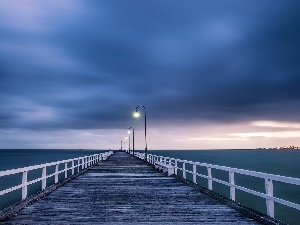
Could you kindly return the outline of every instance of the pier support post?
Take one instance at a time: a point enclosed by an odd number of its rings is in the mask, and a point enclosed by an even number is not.
[[[67,163],[65,163],[65,178],[67,178]]]
[[[207,167],[208,177],[208,189],[211,190],[212,190],[212,174],[211,167]]]
[[[55,183],[58,183],[58,174],[59,164],[56,164],[55,171]]]
[[[72,162],[72,176],[74,173],[74,159]]]
[[[183,178],[186,179],[186,171],[185,162],[183,162]]]
[[[235,189],[234,184],[235,186],[234,172],[230,171],[229,174],[229,182],[231,186],[230,187],[230,199],[234,201],[235,201]]]
[[[42,189],[43,191],[46,187],[46,167],[43,167],[42,170]]]
[[[269,214],[269,216],[274,218],[274,201],[269,199],[270,198],[266,198],[267,214],[268,216]],[[271,180],[267,178],[265,180],[265,188],[267,196],[273,197],[273,184],[272,180]]]
[[[26,198],[27,196],[27,171],[24,171],[22,175],[22,200]]]
[[[196,185],[197,181],[197,180],[196,171],[197,173],[196,168],[196,164],[193,164],[193,181]]]

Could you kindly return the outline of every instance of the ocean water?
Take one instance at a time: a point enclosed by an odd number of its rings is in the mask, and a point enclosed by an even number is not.
[[[267,173],[291,177],[300,178],[300,150],[149,150],[148,153],[151,154],[166,156],[174,158],[225,166]],[[0,150],[0,171],[45,163],[100,153],[105,151],[87,150],[29,150],[22,149],[18,150]],[[284,184],[278,182],[274,182],[274,196],[282,198],[295,203],[300,204],[300,186]],[[300,211],[275,203],[275,217],[289,224],[300,224]],[[249,207],[261,212],[266,213],[266,204],[264,199],[236,190],[236,200]],[[253,178],[246,176],[236,174],[235,177],[236,184],[256,190],[264,193],[264,180],[259,178]],[[20,200],[22,191],[18,190],[4,196],[0,196],[0,210],[15,202]],[[21,184],[21,175],[15,175],[8,179],[0,179],[0,190],[16,185]],[[213,182],[213,190],[229,198],[229,188],[223,185]],[[228,181],[228,173],[212,170],[213,177]],[[34,192],[40,189],[41,184],[36,184],[29,188],[29,194]],[[202,186],[207,187],[207,183],[206,179],[198,178],[197,182]],[[197,172],[207,175],[206,170],[199,168]],[[50,186],[54,181],[47,182]],[[193,178],[188,175],[187,178],[191,180]],[[32,174],[32,177],[40,175]]]
[[[0,171],[2,171],[36,165],[52,162],[75,158],[101,153],[107,151],[99,150],[80,150],[40,149],[0,149]],[[18,185],[22,183],[22,174],[21,173],[17,174],[3,177],[0,177],[0,191]],[[21,189],[11,192],[0,197],[0,211],[12,204],[17,202],[21,200]],[[41,182],[28,186],[28,196],[29,196],[41,190]],[[28,180],[33,180],[41,176],[42,170],[36,170],[28,172]],[[55,167],[47,167],[47,175],[55,172]],[[54,181],[54,177],[47,179],[47,186],[53,185]],[[59,180],[64,180],[64,174],[59,174]],[[62,170],[64,168],[64,164],[61,164],[58,170]],[[71,171],[69,171],[70,176]]]
[[[204,163],[209,163],[217,165],[254,171],[296,178],[300,178],[300,150],[198,150],[186,150],[170,151],[166,150],[160,151],[150,151],[147,152],[150,154],[158,155]],[[281,183],[282,182],[273,182],[274,196],[290,201],[294,203],[300,204],[300,186]],[[236,190],[236,201],[237,201],[249,207],[266,214],[266,203],[264,199],[246,193],[238,190]],[[275,218],[289,224],[300,224],[300,211],[275,203]],[[265,188],[264,179],[258,178],[253,178],[248,176],[235,174],[235,184],[254,190],[265,193]],[[224,185],[213,182],[213,190],[218,193],[223,195],[229,198],[230,194],[229,188]],[[222,172],[212,169],[212,176],[228,182],[229,178],[228,172]],[[196,181],[202,186],[207,187],[207,179],[200,178]],[[206,167],[205,169],[198,168],[196,172],[207,175]],[[192,176],[190,174],[187,179],[192,180]],[[187,167],[188,170],[192,170],[192,168]],[[182,175],[182,173],[178,172],[178,175]]]

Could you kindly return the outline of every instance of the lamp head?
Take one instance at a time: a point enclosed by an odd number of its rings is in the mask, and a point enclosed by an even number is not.
[[[133,117],[138,118],[140,117],[140,113],[136,111],[136,112],[133,113]]]

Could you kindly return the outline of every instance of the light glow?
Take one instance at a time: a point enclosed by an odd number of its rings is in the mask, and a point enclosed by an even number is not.
[[[133,115],[133,117],[138,118],[140,117],[140,113],[138,112],[134,112]]]

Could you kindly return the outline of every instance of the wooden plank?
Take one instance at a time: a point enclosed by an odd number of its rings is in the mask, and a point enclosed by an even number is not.
[[[145,165],[143,161],[121,152],[112,156],[106,161],[100,163],[85,173],[56,190],[42,199],[29,206],[8,220],[2,222],[1,224],[131,224],[232,224],[258,224],[257,222],[246,217],[228,206],[213,199],[189,186],[177,181],[175,178],[166,176],[158,172],[151,166]]]

